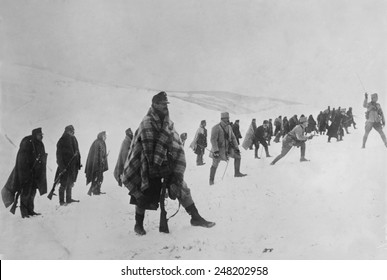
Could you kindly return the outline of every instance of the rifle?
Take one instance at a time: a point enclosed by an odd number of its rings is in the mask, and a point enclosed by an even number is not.
[[[17,193],[13,203],[10,209],[10,212],[13,214],[15,214],[17,206],[18,200],[22,190],[18,190],[20,191],[17,191]],[[37,158],[36,158],[34,163],[31,169],[32,172],[33,170],[36,165],[36,163],[40,161],[41,155],[42,154],[38,154]],[[32,176],[33,178],[33,175]]]
[[[161,208],[160,215],[159,232],[169,233],[167,214],[167,213],[165,209],[165,201],[166,189],[167,187],[165,183],[163,183],[162,186],[160,198],[160,210]]]
[[[72,162],[79,153],[77,150],[75,153],[68,163],[65,169],[61,172],[59,174],[55,181],[54,180],[53,186],[50,192],[47,197],[47,198],[51,200],[53,195],[57,195],[53,192],[55,192],[55,188],[58,183],[60,180],[63,174],[67,172],[67,170],[71,164]]]

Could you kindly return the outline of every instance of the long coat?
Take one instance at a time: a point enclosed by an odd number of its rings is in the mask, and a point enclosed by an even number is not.
[[[207,129],[201,126],[200,126],[197,131],[193,140],[190,146],[196,154],[204,154],[205,149],[207,146]]]
[[[122,182],[121,175],[123,174],[124,168],[125,163],[128,157],[128,155],[130,150],[130,146],[132,141],[133,136],[131,137],[127,135],[126,136],[122,143],[116,165],[114,171],[114,176],[120,186],[122,186]]]
[[[235,149],[238,149],[238,144],[235,136],[232,130],[231,126],[222,121],[213,127],[211,133],[211,141],[212,147],[210,157],[213,158],[213,152],[218,151],[219,153],[219,159],[222,160],[227,161],[229,157],[235,157]]]
[[[67,171],[60,177],[60,182],[63,186],[68,183],[73,183],[77,180],[78,172],[81,167],[81,156],[80,156],[78,143],[76,137],[69,134],[65,132],[62,136],[57,143],[57,148],[56,155],[58,167],[56,172],[55,179],[59,176],[59,173],[63,171],[66,167]],[[73,156],[75,158],[72,160]]]
[[[86,177],[86,186],[96,178],[100,178],[103,173],[108,170],[108,165],[106,148],[106,144],[102,137],[102,133],[100,133],[97,138],[90,147],[87,160],[85,169]]]
[[[250,124],[250,125],[247,131],[243,141],[242,146],[246,151],[248,149],[253,145],[254,141],[254,135],[256,128],[253,124]]]
[[[152,178],[163,178],[182,189],[184,188],[184,174],[186,167],[186,163],[184,149],[179,135],[174,128],[174,123],[170,120],[169,115],[165,116],[163,120],[158,116],[152,106],[141,122],[139,127],[135,132],[128,158],[125,164],[122,179],[123,184],[129,189],[131,196],[137,199],[147,193],[154,191],[150,182]],[[155,210],[149,204],[144,208]]]
[[[38,188],[40,195],[47,193],[46,166],[47,156],[43,142],[39,141],[32,136],[27,136],[21,141],[19,150],[17,154],[15,166],[1,192],[3,201],[6,207],[10,206],[13,203],[15,194],[23,190],[27,191],[32,188]]]

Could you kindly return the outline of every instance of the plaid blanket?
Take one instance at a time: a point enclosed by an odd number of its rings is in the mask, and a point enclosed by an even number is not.
[[[123,178],[123,183],[129,190],[131,195],[136,197],[144,191],[149,188],[149,178],[161,177],[172,183],[182,185],[186,166],[185,155],[183,147],[178,134],[175,130],[173,122],[166,116],[162,122],[159,117],[151,107],[147,114],[143,119],[135,133],[130,151],[124,167]]]

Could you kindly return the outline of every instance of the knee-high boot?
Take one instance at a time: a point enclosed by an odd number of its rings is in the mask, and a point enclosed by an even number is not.
[[[210,222],[205,220],[204,218],[200,216],[196,207],[195,204],[192,204],[186,208],[187,213],[190,215],[191,215],[191,220],[190,222],[192,226],[199,226],[209,228],[214,226],[215,224],[214,222]]]
[[[135,214],[135,218],[136,222],[134,229],[137,234],[141,235],[145,235],[146,234],[146,230],[145,232],[143,225],[144,218],[144,214],[141,214],[136,212]]]
[[[214,184],[214,179],[216,171],[217,168],[213,166],[211,166],[210,171],[210,173],[209,184],[212,185]]]
[[[242,173],[241,174],[240,169],[241,159],[240,158],[236,158],[235,160],[234,158],[234,177],[243,177],[247,175]]]

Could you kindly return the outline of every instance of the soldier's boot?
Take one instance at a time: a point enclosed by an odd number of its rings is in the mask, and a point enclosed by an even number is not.
[[[265,149],[266,157],[271,157],[271,154],[270,156],[269,151],[267,147]]]
[[[65,196],[64,194],[65,190],[63,186],[62,188],[62,184],[59,189],[59,203],[62,207],[62,205],[66,205],[65,201],[63,200],[65,199],[64,196]]]
[[[209,185],[213,185],[214,183],[214,179],[216,171],[217,168],[213,166],[211,166],[210,171]]]
[[[366,135],[364,136],[363,137],[362,149],[365,149],[365,145],[368,137]]]
[[[241,159],[240,158],[236,158],[235,160],[234,158],[234,177],[243,177],[247,175],[242,173],[241,174],[240,169]]]
[[[192,216],[190,222],[192,226],[199,226],[207,228],[210,228],[214,226],[215,224],[216,223],[212,222],[206,220],[202,217],[200,215],[195,205],[196,204],[192,204],[186,208],[187,213]]]
[[[254,153],[255,157],[255,159],[260,159],[260,157],[258,155],[258,149],[255,149]]]
[[[27,208],[24,204],[24,200],[23,202],[20,198],[20,209],[21,217],[24,218],[28,218],[31,216],[28,214],[28,210]]]
[[[75,202],[81,202],[78,200],[72,199],[72,186],[70,186],[67,188],[66,197],[66,202],[67,204]]]
[[[136,212],[135,215],[135,217],[136,223],[134,227],[134,231],[139,235],[144,235],[146,234],[146,230],[145,232],[143,225],[144,218],[144,214],[140,214]]]
[[[300,162],[304,162],[309,161],[309,160],[305,158],[305,153],[306,149],[305,145],[302,145],[301,148],[301,153]]]

